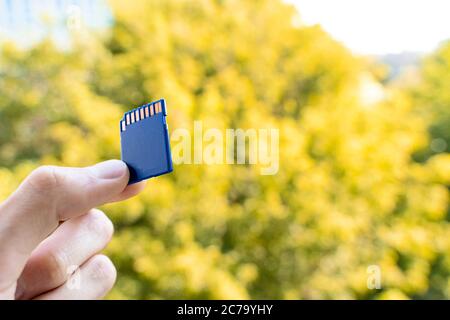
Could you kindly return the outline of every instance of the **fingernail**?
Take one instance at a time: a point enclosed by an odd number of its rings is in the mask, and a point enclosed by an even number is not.
[[[119,160],[110,160],[97,164],[93,166],[94,171],[97,176],[102,179],[114,179],[122,177],[126,173],[127,167],[125,163]]]

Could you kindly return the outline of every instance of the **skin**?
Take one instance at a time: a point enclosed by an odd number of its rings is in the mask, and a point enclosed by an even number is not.
[[[11,196],[0,205],[0,299],[99,299],[104,297],[113,286],[116,278],[116,270],[109,258],[98,253],[104,249],[111,239],[113,232],[113,225],[104,213],[94,208],[105,203],[121,201],[136,195],[145,187],[144,182],[128,186],[129,172],[124,162],[117,160],[110,160],[87,168],[69,168],[49,166],[40,167],[31,173]]]

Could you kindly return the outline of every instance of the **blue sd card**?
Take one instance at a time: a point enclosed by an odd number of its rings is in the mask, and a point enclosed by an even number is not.
[[[130,173],[130,184],[171,172],[173,169],[166,118],[167,114],[165,100],[163,99],[150,103],[125,113],[123,118],[120,123],[122,160],[128,165]]]

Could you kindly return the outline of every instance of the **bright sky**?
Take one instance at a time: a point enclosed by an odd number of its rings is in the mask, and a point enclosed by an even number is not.
[[[356,53],[367,54],[375,54],[398,53],[404,51],[427,52],[433,50],[442,41],[450,38],[450,0],[284,0],[287,2],[296,4],[300,12],[302,21],[307,24],[319,24],[336,39],[342,42]]]

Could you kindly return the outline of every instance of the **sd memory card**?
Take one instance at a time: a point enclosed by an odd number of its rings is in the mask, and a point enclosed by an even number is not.
[[[125,113],[120,123],[122,161],[126,163],[130,172],[130,184],[171,172],[173,168],[169,141],[168,128],[166,121],[167,112],[165,100],[163,99],[142,106]]]

